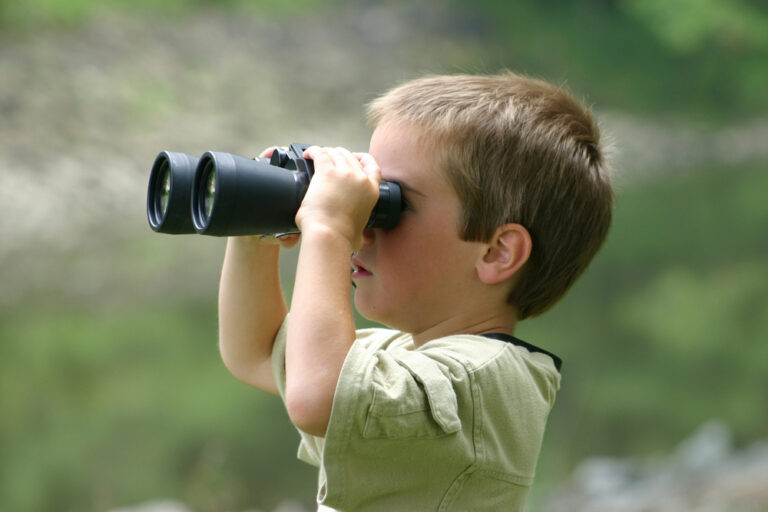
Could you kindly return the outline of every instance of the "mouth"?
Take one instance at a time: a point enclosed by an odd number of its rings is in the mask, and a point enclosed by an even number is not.
[[[372,272],[365,267],[356,256],[353,256],[351,263],[352,274],[352,278],[359,278],[372,275]]]

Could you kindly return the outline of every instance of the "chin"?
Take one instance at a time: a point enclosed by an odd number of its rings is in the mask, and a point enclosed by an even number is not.
[[[388,321],[387,315],[379,308],[372,304],[364,300],[359,297],[359,290],[355,292],[354,303],[355,308],[359,314],[367,320],[388,326],[392,325]]]

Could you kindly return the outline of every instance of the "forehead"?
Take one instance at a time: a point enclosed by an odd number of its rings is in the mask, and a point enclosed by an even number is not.
[[[414,124],[394,121],[386,121],[376,128],[371,138],[369,152],[374,157],[381,168],[383,179],[388,180],[402,181],[413,185],[410,181],[433,180],[441,175],[436,164],[437,155],[435,142],[422,128]]]

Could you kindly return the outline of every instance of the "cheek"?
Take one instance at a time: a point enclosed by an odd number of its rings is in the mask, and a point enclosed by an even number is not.
[[[389,257],[387,262],[389,274],[397,280],[397,285],[403,293],[412,294],[417,294],[421,291],[426,291],[426,287],[433,287],[439,283],[441,277],[445,275],[447,262],[451,259],[451,255],[447,254],[447,246],[432,236],[423,236],[392,247],[391,260]]]
[[[381,270],[387,269],[382,276],[388,283],[381,283],[387,287],[396,286],[403,293],[408,293],[415,288],[422,288],[427,285],[431,287],[439,286],[441,280],[457,263],[456,259],[462,259],[464,250],[458,236],[451,228],[448,221],[440,217],[424,215],[418,218],[414,217],[407,219],[391,231],[381,232],[376,241],[377,249],[377,259]]]
[[[381,240],[377,256],[378,268],[378,277],[382,291],[386,294],[405,299],[414,294],[413,290],[418,289],[426,278],[424,273],[429,267],[428,261],[431,257],[423,253],[424,246],[417,241],[408,237],[392,236]]]

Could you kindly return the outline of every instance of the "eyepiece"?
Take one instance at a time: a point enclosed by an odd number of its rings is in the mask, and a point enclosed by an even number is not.
[[[372,211],[368,222],[367,227],[390,229],[395,227],[399,220],[402,209],[402,198],[400,186],[394,182],[382,182],[379,187],[379,198]]]
[[[198,159],[187,154],[162,151],[155,159],[150,175],[147,199],[147,213],[150,226],[154,231],[171,234],[189,234],[195,232],[189,213],[189,198],[195,171]]]

